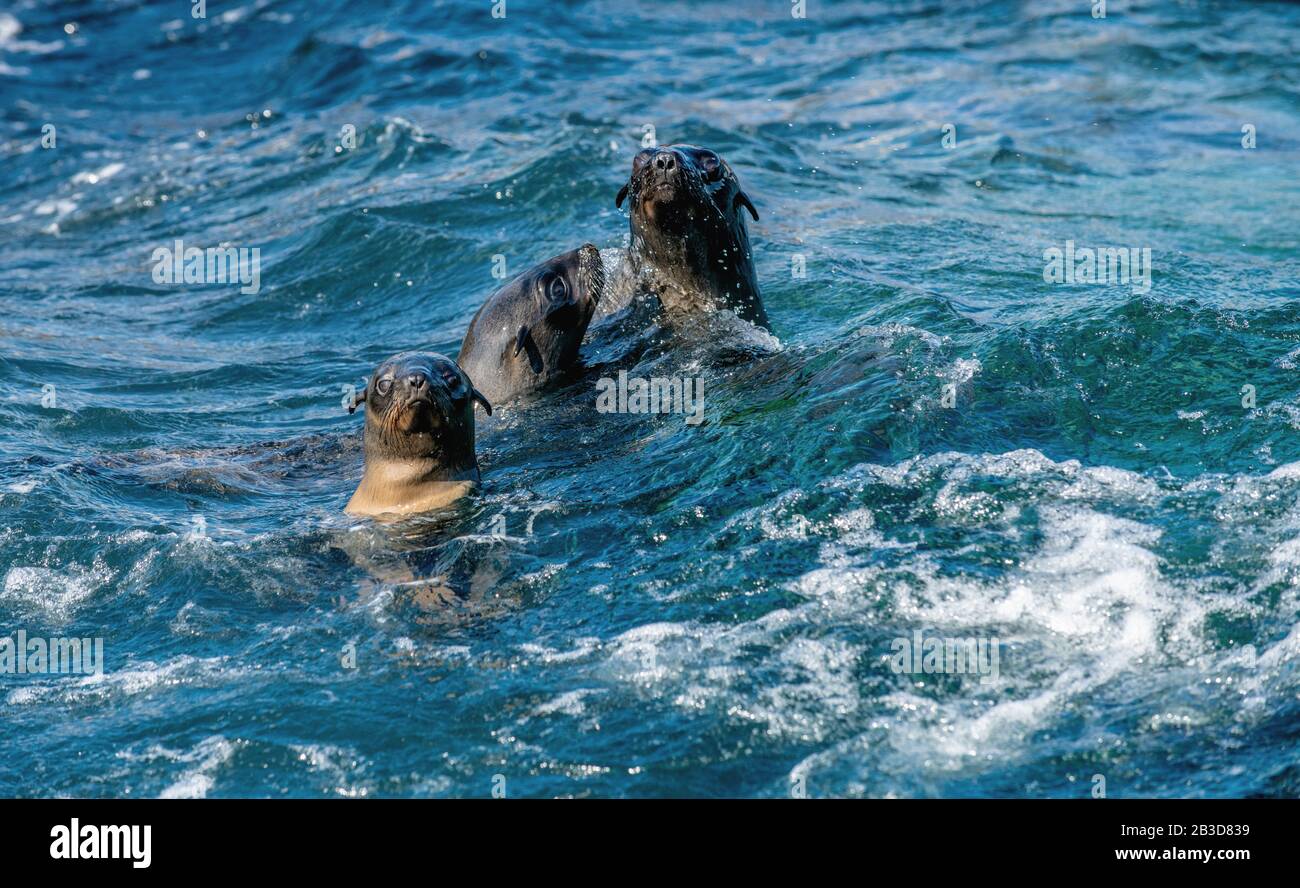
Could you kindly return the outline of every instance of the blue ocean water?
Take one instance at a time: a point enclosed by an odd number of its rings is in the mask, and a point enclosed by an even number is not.
[[[1102,775],[1109,796],[1297,796],[1300,777],[1300,7],[1277,3],[1111,2],[1103,20],[1084,2],[808,2],[800,20],[789,2],[508,2],[504,19],[486,1],[209,0],[200,19],[186,1],[5,2],[0,22],[0,635],[103,638],[102,675],[0,675],[0,794],[102,796],[822,796],[1089,796]],[[399,349],[455,351],[501,256],[513,271],[590,240],[616,262],[629,226],[613,199],[646,136],[711,146],[729,160],[763,216],[749,228],[775,344],[748,361],[714,360],[707,346],[663,336],[640,359],[598,325],[585,354],[591,365],[703,379],[707,419],[596,413],[593,376],[479,423],[484,490],[448,513],[392,528],[346,519],[341,511],[361,475],[360,418],[341,409],[341,392]],[[157,284],[150,254],[175,242],[260,249],[260,287]],[[894,643],[914,634],[998,641],[996,677],[900,674],[889,667]],[[1150,248],[1152,285],[1047,283],[1043,251],[1067,246]],[[451,577],[471,592],[447,603],[430,600],[428,577]]]

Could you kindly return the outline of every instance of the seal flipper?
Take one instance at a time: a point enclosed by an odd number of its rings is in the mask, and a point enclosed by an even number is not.
[[[628,183],[621,188],[616,197],[616,208],[621,208],[621,204],[628,195],[630,183]]]
[[[750,213],[755,221],[759,221],[759,214],[748,197],[743,191],[739,191],[736,196],[734,201],[736,205],[745,207]]]
[[[544,362],[539,349],[532,337],[529,326],[525,325],[520,327],[515,340],[514,355],[518,355],[522,351],[526,351],[533,372],[539,374],[544,371]]]
[[[358,407],[367,400],[369,388],[369,382],[367,379],[363,384],[362,389],[353,395],[351,402],[347,407],[348,413],[353,414]]]

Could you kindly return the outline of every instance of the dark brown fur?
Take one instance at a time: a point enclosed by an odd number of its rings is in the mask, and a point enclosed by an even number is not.
[[[756,221],[759,215],[728,164],[713,151],[690,145],[678,144],[643,150],[634,158],[631,176],[616,198],[616,206],[629,199],[631,242],[628,253],[629,270],[639,286],[657,295],[671,321],[702,312],[728,310],[762,328],[770,327],[758,287],[744,215],[747,210]]]

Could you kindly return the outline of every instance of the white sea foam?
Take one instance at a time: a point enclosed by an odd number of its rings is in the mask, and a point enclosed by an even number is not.
[[[982,366],[979,360],[975,358],[959,358],[950,365],[937,369],[936,374],[942,380],[960,385],[968,382],[981,372]]]
[[[14,37],[22,31],[22,26],[18,19],[8,12],[0,12],[0,48],[8,48]]]
[[[585,660],[593,656],[601,647],[600,639],[593,637],[580,637],[573,640],[574,647],[567,651],[558,651],[545,646],[534,643],[526,643],[519,646],[521,651],[545,664],[566,663]]]
[[[44,201],[36,205],[33,212],[38,216],[55,215],[56,219],[60,219],[73,212],[78,208],[77,202],[67,199],[57,199]]]
[[[544,717],[559,714],[577,717],[585,713],[585,698],[605,693],[602,689],[592,688],[583,688],[561,694],[551,700],[536,707],[533,712],[534,715]]]
[[[129,668],[115,668],[113,643],[110,636],[105,646],[106,671],[73,681],[63,677],[31,683],[10,692],[5,701],[10,705],[24,705],[55,700],[66,704],[81,705],[110,702],[123,697],[134,697],[161,687],[177,685],[214,686],[236,681],[245,673],[242,669],[227,667],[225,657],[204,658],[182,655],[160,664],[147,661],[133,665]]]
[[[45,41],[27,40],[16,39],[23,30],[21,22],[9,12],[0,12],[0,49],[8,52],[44,55],[59,51],[65,45],[62,40]]]
[[[99,559],[91,567],[69,566],[59,570],[40,566],[13,566],[6,572],[0,596],[0,602],[26,618],[61,623],[72,617],[83,603],[109,584],[114,573]]]
[[[83,171],[74,175],[70,181],[74,184],[95,184],[113,177],[125,169],[125,164],[120,162],[114,162],[104,166],[97,170]]]
[[[1035,450],[983,455],[944,453],[887,465],[861,464],[809,491],[791,490],[734,516],[722,531],[778,542],[817,540],[819,564],[788,584],[801,602],[740,623],[651,623],[616,636],[588,654],[605,660],[599,675],[624,694],[652,696],[692,713],[711,711],[731,721],[756,724],[769,736],[829,744],[791,771],[796,778],[835,768],[838,791],[925,793],[925,787],[959,772],[996,768],[1037,753],[1036,738],[1078,709],[1106,697],[1125,701],[1133,688],[1201,688],[1205,676],[1218,676],[1219,705],[1267,713],[1258,700],[1293,692],[1300,681],[1300,627],[1246,664],[1240,649],[1222,650],[1207,628],[1212,614],[1250,612],[1259,588],[1222,589],[1212,568],[1192,574],[1164,563],[1161,527],[1128,516],[1196,491],[1220,497],[1227,524],[1256,521],[1259,501],[1270,488],[1299,486],[1300,468],[1285,465],[1264,478],[1210,476],[1181,484],[1115,468],[1054,461]],[[955,572],[933,552],[883,533],[871,506],[881,486],[921,492],[911,506],[917,519],[971,526],[1009,540],[1017,558],[995,571]],[[887,638],[921,628],[950,637],[997,638],[1002,652],[1000,674],[990,682],[932,682],[886,669]],[[1260,556],[1272,572],[1259,581],[1300,587],[1300,511],[1300,505],[1285,510],[1265,530],[1274,545]],[[1172,700],[1146,718],[1152,730],[1185,727],[1206,716]],[[1296,594],[1288,590],[1274,609],[1284,617],[1300,610]],[[985,488],[996,479],[1003,493],[993,499]],[[1225,676],[1249,667],[1245,683]],[[890,560],[878,557],[886,546],[900,553]],[[826,516],[826,496],[842,505]],[[845,766],[861,775],[843,782]]]
[[[331,794],[347,798],[363,798],[373,793],[373,786],[361,777],[367,764],[363,758],[353,750],[329,744],[291,744],[290,748],[296,753],[297,760],[328,780]]]
[[[896,323],[889,323],[881,325],[864,325],[857,328],[853,334],[855,338],[871,338],[877,340],[879,347],[885,350],[892,350],[897,340],[905,338],[915,338],[919,340],[931,349],[936,349],[942,346],[943,342],[942,338],[926,330],[908,325]]]
[[[159,798],[205,798],[216,784],[216,772],[233,757],[237,749],[235,744],[220,735],[204,739],[192,750],[179,756],[176,760],[192,765],[175,781],[160,792]]]
[[[186,766],[179,775],[159,793],[159,798],[204,798],[215,785],[217,771],[235,755],[240,745],[240,741],[230,741],[220,734],[205,738],[190,749],[173,749],[156,743],[139,752],[124,750],[117,754],[118,758],[134,763],[181,765]]]

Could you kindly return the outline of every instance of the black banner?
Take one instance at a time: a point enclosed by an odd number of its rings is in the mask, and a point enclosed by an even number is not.
[[[460,865],[510,868],[512,862],[564,861],[585,868],[606,855],[613,864],[681,868],[689,857],[691,870],[719,866],[733,876],[750,869],[765,874],[772,859],[872,864],[872,858],[938,873],[987,873],[990,862],[1010,872],[1046,864],[1072,872],[1135,868],[1147,874],[1209,866],[1221,874],[1259,861],[1278,865],[1291,858],[1282,848],[1296,810],[1283,801],[1024,801],[1002,800],[809,801],[805,804],[722,801],[632,801],[619,805],[575,802],[559,810],[532,802],[499,805],[495,800],[372,800],[368,802],[284,800],[216,800],[168,803],[139,800],[43,800],[0,803],[5,863],[49,871],[108,872],[129,877],[148,874],[253,875],[277,867],[332,876],[411,866],[413,858],[431,856],[440,866],[461,855]]]

